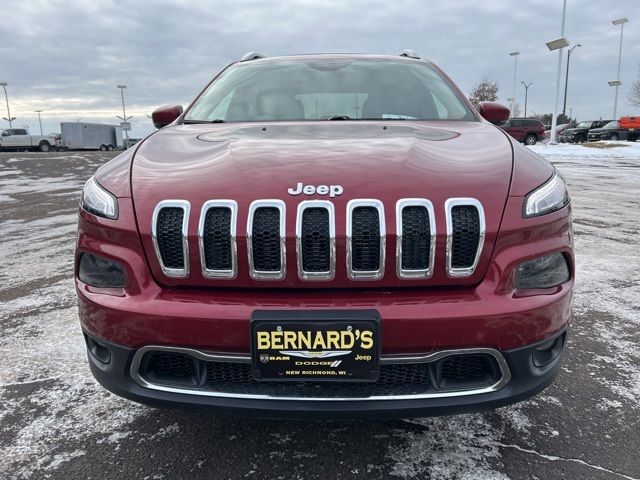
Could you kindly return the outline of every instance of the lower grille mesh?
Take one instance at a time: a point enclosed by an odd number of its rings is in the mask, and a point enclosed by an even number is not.
[[[157,241],[163,265],[167,268],[181,269],[185,266],[183,246],[182,226],[184,215],[184,209],[176,207],[164,207],[159,212],[157,222]]]
[[[379,213],[376,208],[363,206],[354,208],[352,215],[352,269],[355,271],[375,271],[380,269],[380,222]]]
[[[253,221],[252,234],[252,245],[254,269],[257,271],[276,272],[282,270],[281,259],[280,224],[280,209],[273,207],[260,207],[255,210]]]
[[[401,268],[405,270],[426,270],[429,266],[429,256],[431,237],[428,209],[422,206],[407,206],[402,209],[402,249]]]
[[[451,264],[452,268],[468,268],[473,266],[478,248],[480,239],[480,222],[478,209],[474,206],[468,205],[459,205],[453,207],[451,211],[452,221],[452,241]]]

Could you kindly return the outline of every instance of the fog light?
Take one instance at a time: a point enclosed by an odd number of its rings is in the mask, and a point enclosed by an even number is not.
[[[83,282],[94,287],[107,288],[123,288],[125,285],[125,276],[123,268],[118,262],[87,253],[83,253],[80,260],[78,271],[78,278]]]
[[[537,289],[548,288],[560,285],[570,279],[570,275],[568,263],[564,254],[559,253],[543,256],[520,264],[516,270],[515,283],[516,288],[523,289]]]

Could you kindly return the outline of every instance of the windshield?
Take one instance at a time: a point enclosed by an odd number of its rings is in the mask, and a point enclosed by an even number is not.
[[[591,126],[591,122],[579,122],[575,128],[590,128]]]
[[[618,128],[618,121],[612,121],[608,123],[602,128],[609,129],[614,129]]]
[[[377,119],[400,120],[475,120],[474,115],[449,84],[428,64],[397,61],[338,59],[316,59],[307,61],[286,60],[264,63],[240,63],[229,68],[214,81],[186,115],[185,122],[214,122],[326,120],[358,120]]]

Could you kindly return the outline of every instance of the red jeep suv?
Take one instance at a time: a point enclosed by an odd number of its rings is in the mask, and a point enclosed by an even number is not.
[[[508,118],[507,108],[488,102],[475,108],[441,70],[408,50],[400,56],[314,55],[268,58],[252,53],[221,71],[184,112],[180,106],[163,107],[152,114],[159,130],[100,168],[85,185],[79,211],[75,274],[80,316],[92,373],[105,388],[126,398],[153,405],[204,407],[264,417],[379,418],[448,414],[491,408],[522,400],[544,389],[560,369],[571,308],[574,267],[570,201],[565,182],[550,163],[519,145],[492,123]]]
[[[534,145],[539,141],[545,139],[545,131],[543,123],[537,119],[525,118],[512,118],[500,126],[501,128],[518,141],[528,145]]]

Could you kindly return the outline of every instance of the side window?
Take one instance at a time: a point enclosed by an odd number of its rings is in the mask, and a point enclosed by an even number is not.
[[[27,131],[24,129],[16,129],[14,132],[15,135],[27,135]]]
[[[538,122],[539,121],[533,120],[527,120],[526,122],[527,126],[532,127],[539,127]]]
[[[524,124],[523,120],[512,120],[510,126],[515,127],[523,127],[524,125]]]

